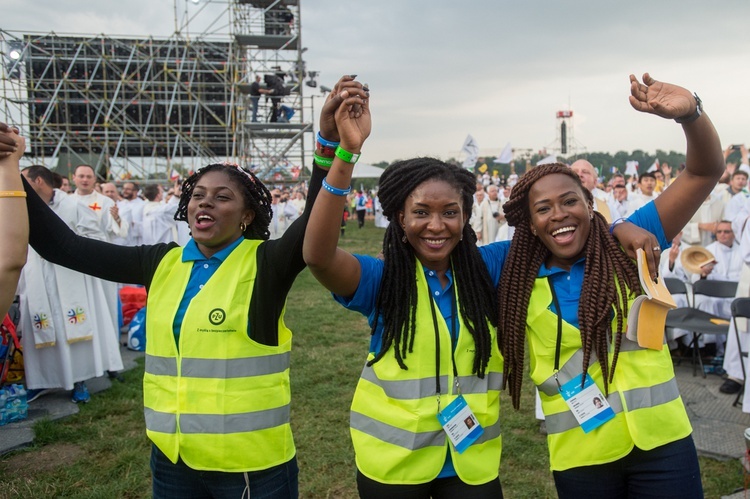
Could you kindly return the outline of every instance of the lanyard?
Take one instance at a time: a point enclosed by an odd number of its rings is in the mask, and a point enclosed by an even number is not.
[[[557,330],[555,354],[554,366],[553,368],[554,378],[559,390],[561,390],[561,386],[558,379],[559,366],[561,349],[562,329],[562,311],[552,282],[548,275],[547,280],[552,296],[553,302],[557,311]]]
[[[438,412],[440,412],[440,396],[441,392],[440,379],[440,336],[436,311],[435,303],[431,295],[429,295],[435,335],[436,351],[436,359],[435,363],[436,369],[436,377],[435,375]],[[456,322],[456,298],[455,291],[451,301],[451,344],[453,344],[453,334],[455,331],[457,337]],[[451,358],[454,377],[457,393],[460,393],[460,388],[453,350],[451,348]]]

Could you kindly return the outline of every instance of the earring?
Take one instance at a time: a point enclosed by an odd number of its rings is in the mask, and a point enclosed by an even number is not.
[[[243,232],[244,233],[247,228],[247,225],[243,222],[241,222],[240,225],[241,232]]]
[[[532,233],[536,238],[537,234],[537,230],[536,229],[532,229]]]
[[[406,244],[407,242],[407,238],[405,234],[404,234],[401,239],[402,243]]]
[[[591,212],[590,215],[590,220],[593,220],[594,216],[593,212]]]

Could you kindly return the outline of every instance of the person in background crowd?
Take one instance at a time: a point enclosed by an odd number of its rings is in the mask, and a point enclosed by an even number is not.
[[[151,245],[159,243],[169,243],[177,240],[177,230],[174,218],[178,208],[179,200],[179,196],[172,196],[169,200],[165,202],[164,197],[164,190],[162,186],[158,184],[149,184],[144,187],[144,195],[146,199],[143,209],[142,238],[142,244]]]
[[[15,292],[22,269],[27,259],[28,229],[28,218],[25,206],[25,195],[19,174],[19,161],[26,149],[24,136],[19,135],[19,130],[4,124],[0,124],[0,233],[3,237],[0,242],[0,317],[5,315],[15,296]]]
[[[116,205],[118,214],[121,219],[121,223],[128,226],[128,235],[130,232],[130,227],[132,227],[132,222],[130,218],[131,214],[130,209],[121,209],[121,197],[114,183],[109,182],[102,184],[102,194],[110,198]],[[118,235],[113,235],[111,241],[112,243],[122,245],[127,245],[129,241],[129,237],[121,237]]]
[[[608,204],[607,193],[596,187],[598,176],[597,171],[591,163],[584,159],[579,159],[573,163],[570,167],[579,177],[584,187],[590,191],[594,198],[594,210],[600,212],[605,218],[610,223],[616,219],[612,216],[616,208]]]
[[[116,285],[55,265],[30,248],[28,261],[19,285],[22,340],[26,383],[29,393],[26,399],[32,401],[52,389],[60,388],[72,391],[72,402],[86,403],[91,399],[85,380],[101,376],[105,371],[117,377],[116,371],[123,369],[119,346],[118,309]],[[51,171],[39,164],[25,169],[22,173],[39,199],[55,213],[63,225],[82,238],[101,238],[99,222],[94,211],[73,196],[53,187],[54,178]],[[110,302],[110,286],[114,286],[113,303]]]

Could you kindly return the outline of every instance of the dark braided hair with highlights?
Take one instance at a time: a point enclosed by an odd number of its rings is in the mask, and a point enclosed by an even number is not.
[[[526,318],[533,286],[541,265],[551,254],[538,237],[532,234],[528,194],[533,184],[544,176],[555,174],[564,174],[575,180],[589,205],[594,202],[592,194],[582,186],[579,178],[567,165],[556,163],[536,167],[523,175],[512,189],[510,198],[503,206],[507,221],[515,230],[498,289],[499,307],[498,335],[504,360],[504,383],[508,384],[514,408],[519,407],[524,367]],[[613,378],[622,339],[623,321],[628,311],[626,285],[632,293],[641,294],[641,288],[636,265],[620,248],[617,242],[609,232],[607,223],[601,214],[594,212],[589,235],[585,248],[585,269],[578,311],[578,317],[583,348],[583,372],[585,377],[593,348],[602,370],[606,394]],[[613,308],[617,319],[617,332],[612,339],[611,323]],[[608,347],[611,342],[615,343],[612,364],[608,365]]]
[[[174,217],[175,221],[187,221],[187,207],[197,183],[204,174],[213,171],[219,171],[227,174],[233,182],[242,187],[241,192],[245,202],[245,207],[254,211],[255,215],[254,219],[247,227],[243,234],[245,239],[253,239],[268,240],[270,236],[269,227],[272,219],[271,194],[262,182],[252,173],[234,164],[228,163],[213,163],[202,168],[185,180],[182,185],[182,192],[177,210]]]
[[[382,347],[370,364],[378,362],[393,345],[395,359],[402,369],[408,369],[404,360],[413,349],[416,326],[417,289],[416,284],[416,256],[410,244],[405,241],[405,232],[398,222],[399,213],[403,212],[407,198],[419,185],[427,181],[442,181],[454,187],[461,196],[463,215],[471,214],[476,179],[469,171],[433,158],[416,158],[395,163],[385,170],[380,179],[378,195],[384,216],[390,221],[383,240],[384,270],[376,305],[376,317],[382,317],[383,323]],[[490,324],[494,325],[497,318],[493,287],[485,264],[476,245],[476,235],[468,222],[464,226],[461,240],[451,254],[452,269],[455,273],[461,316],[475,343],[475,354],[473,370],[480,378],[484,377],[491,350]],[[374,333],[377,325],[376,320],[370,332]]]

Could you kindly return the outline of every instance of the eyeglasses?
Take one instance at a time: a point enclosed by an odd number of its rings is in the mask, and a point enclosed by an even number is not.
[[[275,198],[279,198],[282,197],[278,194],[274,194],[273,197]]]
[[[619,185],[615,185],[614,188],[618,188],[625,189],[626,187],[625,185],[617,184]]]
[[[722,233],[731,233],[734,231],[730,230],[717,230],[716,232],[717,234]]]

